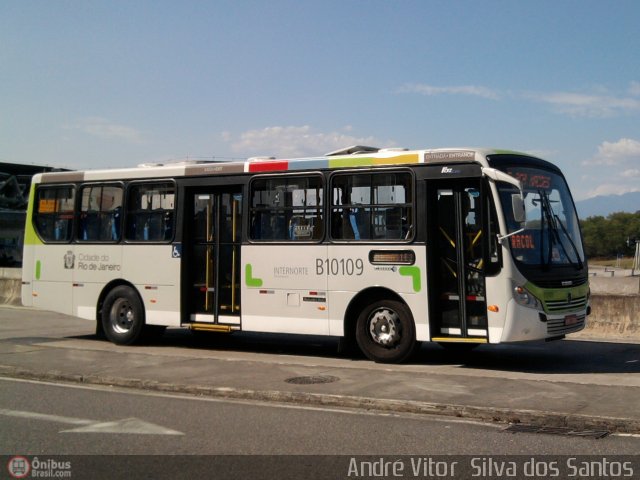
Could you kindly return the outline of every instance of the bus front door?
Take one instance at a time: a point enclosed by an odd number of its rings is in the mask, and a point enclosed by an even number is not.
[[[483,218],[480,181],[476,179],[465,179],[456,181],[434,181],[429,189],[428,212],[429,237],[428,242],[430,281],[430,320],[432,340],[440,342],[485,343],[488,337],[483,246]]]
[[[189,216],[187,215],[190,248],[184,259],[188,278],[185,286],[190,290],[186,293],[189,303],[190,322],[224,325],[240,325],[240,257],[242,216],[242,196],[240,188],[231,190],[196,192],[188,197]]]

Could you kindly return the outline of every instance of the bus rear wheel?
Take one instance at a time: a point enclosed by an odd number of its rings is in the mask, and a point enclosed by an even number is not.
[[[382,300],[369,305],[361,312],[356,325],[356,339],[359,347],[368,358],[379,363],[401,363],[410,357],[417,347],[414,322],[411,312],[405,304],[392,300]]]
[[[145,328],[145,318],[143,305],[138,295],[132,288],[125,286],[118,286],[109,292],[105,299],[102,309],[102,327],[107,338],[112,342],[119,345],[130,345],[136,343],[141,337]]]

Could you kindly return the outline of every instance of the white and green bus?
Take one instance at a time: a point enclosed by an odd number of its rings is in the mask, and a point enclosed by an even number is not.
[[[132,344],[169,326],[220,332],[242,331],[335,336],[359,347],[368,358],[380,362],[400,362],[408,358],[420,342],[430,341],[453,347],[557,339],[584,328],[590,309],[587,265],[575,206],[562,172],[551,163],[526,154],[509,151],[478,149],[405,150],[352,147],[315,158],[290,159],[256,158],[241,162],[189,162],[122,169],[37,174],[33,180],[25,232],[22,291],[23,304],[96,321],[97,331],[116,344]]]

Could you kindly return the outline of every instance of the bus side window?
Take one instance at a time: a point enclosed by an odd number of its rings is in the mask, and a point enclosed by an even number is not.
[[[120,235],[122,204],[122,187],[113,185],[89,185],[81,188],[80,227],[78,236],[80,241],[115,242],[120,240]]]
[[[412,223],[413,219],[413,199],[412,176],[407,172],[352,174],[338,174],[332,177],[331,235],[334,240],[364,240],[368,241],[411,240],[413,233]]]
[[[34,226],[37,232],[44,242],[68,242],[71,238],[73,225],[75,197],[75,187],[63,186],[65,187],[40,187],[37,191],[37,197],[34,216]]]
[[[174,223],[175,186],[171,183],[165,183],[136,184],[129,187],[127,208],[125,224],[125,238],[130,241],[141,242],[167,242],[173,238]],[[204,224],[196,221],[196,225]]]
[[[173,211],[164,211],[163,221],[162,236],[161,240],[166,241],[170,241],[173,237]]]
[[[257,241],[271,241],[288,242],[319,241],[323,238],[322,203],[323,192],[321,176],[317,175],[305,176],[293,175],[280,177],[258,178],[252,181],[250,188],[250,239]]]

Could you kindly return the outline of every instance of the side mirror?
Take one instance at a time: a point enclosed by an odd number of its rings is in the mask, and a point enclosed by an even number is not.
[[[521,224],[526,221],[526,212],[523,197],[519,194],[512,194],[511,199],[512,203],[513,217],[515,221]]]

